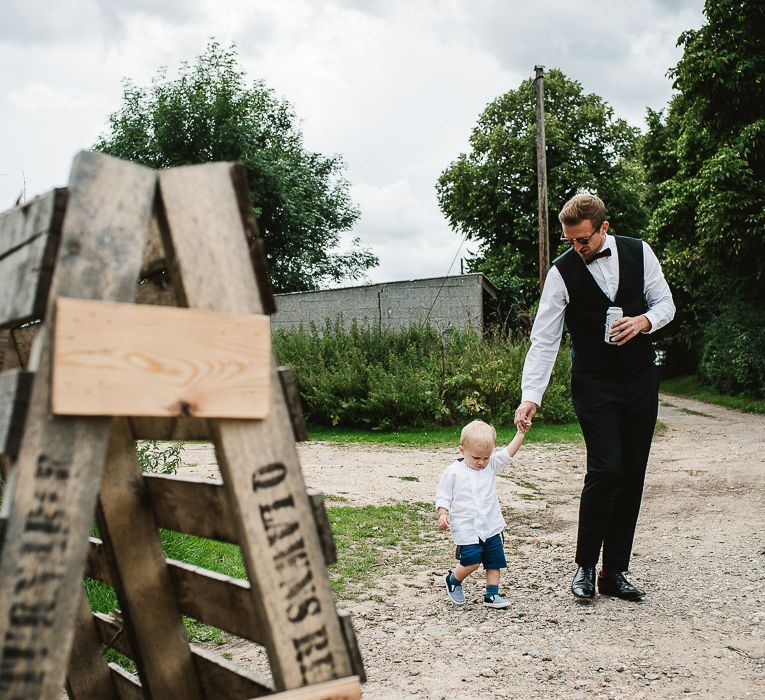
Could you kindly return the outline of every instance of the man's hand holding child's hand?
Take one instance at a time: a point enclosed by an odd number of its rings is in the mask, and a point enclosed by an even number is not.
[[[444,512],[439,514],[439,529],[446,530],[444,529],[449,529],[450,525],[450,521],[448,513]]]

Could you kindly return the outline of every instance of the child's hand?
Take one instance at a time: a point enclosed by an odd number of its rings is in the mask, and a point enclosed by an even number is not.
[[[450,525],[450,521],[449,517],[447,513],[443,513],[439,515],[439,529],[446,530],[444,529],[449,529]]]
[[[524,434],[533,426],[531,420],[521,420],[517,425],[518,431]]]

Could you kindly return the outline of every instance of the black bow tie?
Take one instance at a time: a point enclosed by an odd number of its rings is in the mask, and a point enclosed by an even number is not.
[[[600,251],[593,256],[586,264],[589,264],[596,260],[600,258],[607,257],[611,256],[611,248],[607,248]]]

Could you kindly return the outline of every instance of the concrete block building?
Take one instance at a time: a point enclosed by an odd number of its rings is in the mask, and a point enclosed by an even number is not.
[[[497,289],[481,272],[463,275],[383,283],[317,291],[299,292],[276,295],[277,312],[271,317],[273,330],[307,327],[312,323],[319,327],[323,326],[326,319],[342,319],[346,327],[354,320],[393,329],[406,327],[414,323],[426,323],[443,330],[450,328],[470,328],[482,335],[496,312]]]

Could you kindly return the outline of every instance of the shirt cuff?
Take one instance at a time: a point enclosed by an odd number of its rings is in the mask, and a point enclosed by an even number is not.
[[[436,509],[443,507],[444,508],[448,511],[450,510],[450,503],[448,500],[442,499],[436,499],[435,503]]]
[[[531,401],[537,405],[538,407],[541,406],[542,399],[544,391],[540,392],[535,390],[527,390],[522,393],[522,402],[527,401]]]
[[[649,310],[643,314],[648,320],[652,327],[647,331],[641,331],[642,334],[650,334],[654,332],[656,328],[658,319],[656,313]]]

